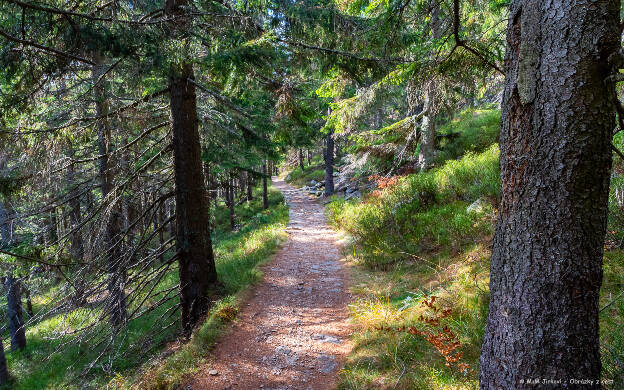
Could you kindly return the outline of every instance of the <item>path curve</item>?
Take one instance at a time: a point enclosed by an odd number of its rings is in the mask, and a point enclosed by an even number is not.
[[[290,208],[289,239],[269,264],[263,267],[264,275],[263,281],[255,287],[254,294],[244,306],[237,321],[229,332],[221,338],[208,363],[186,388],[195,390],[230,389],[257,389],[272,390],[301,389],[322,390],[335,388],[338,374],[350,349],[347,305],[349,301],[346,282],[347,272],[342,262],[336,233],[327,226],[322,206],[303,192],[274,177],[272,184],[282,192]]]

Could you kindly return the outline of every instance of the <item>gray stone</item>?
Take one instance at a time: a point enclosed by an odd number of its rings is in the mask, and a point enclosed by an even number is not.
[[[466,211],[470,213],[472,212],[477,213],[483,212],[485,204],[485,202],[480,198],[467,207]]]
[[[360,191],[353,191],[355,192],[347,193],[344,198],[346,200],[357,198],[361,198],[362,195]]]
[[[317,359],[319,363],[320,366],[319,371],[322,373],[328,374],[332,372],[337,368],[337,364],[334,357],[329,355],[323,354],[321,354]]]

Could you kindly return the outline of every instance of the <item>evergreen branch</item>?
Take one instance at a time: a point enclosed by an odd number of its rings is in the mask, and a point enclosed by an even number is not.
[[[57,49],[42,45],[35,42],[17,38],[10,35],[4,31],[0,29],[0,35],[10,41],[24,45],[34,47],[44,51],[52,53],[57,55],[63,57],[71,59],[91,65],[96,65],[93,61],[64,52]]]
[[[242,109],[237,106],[228,98],[209,88],[202,85],[198,83],[193,79],[189,78],[187,80],[196,86],[196,87],[210,95],[218,101],[236,112],[248,118],[252,118],[252,115],[246,112]]]
[[[152,23],[143,21],[163,11],[164,10],[159,9],[141,17],[138,21],[131,20],[117,19],[110,17],[98,17],[91,14],[80,13],[72,11],[62,10],[57,8],[42,6],[35,4],[18,0],[5,0],[8,2],[19,6],[23,9],[27,8],[52,14],[62,15],[66,17],[74,17],[81,18],[93,21],[113,22],[117,23],[140,24],[150,24]],[[114,2],[110,2],[99,8],[98,11],[113,3]]]
[[[488,60],[483,53],[481,53],[477,50],[468,45],[465,41],[460,38],[459,28],[460,26],[460,17],[459,0],[453,0],[453,33],[455,40],[455,45],[451,51],[450,55],[454,52],[457,47],[462,47],[474,55],[478,58],[484,63],[504,76],[505,74],[503,70],[497,65],[495,63]]]

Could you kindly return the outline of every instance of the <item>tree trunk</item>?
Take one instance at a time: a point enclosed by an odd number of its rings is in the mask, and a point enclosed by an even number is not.
[[[229,174],[227,189],[228,198],[227,200],[229,212],[230,225],[230,229],[233,231],[235,228],[235,216],[234,207],[235,203],[234,190],[234,182],[233,178],[231,174]]]
[[[76,187],[70,195],[71,199],[69,203],[70,209],[70,228],[73,232],[71,235],[71,244],[70,251],[72,259],[80,261],[83,259],[84,247],[81,232],[78,230],[74,231],[80,224],[81,218],[80,189]],[[75,167],[73,163],[68,168],[67,180],[69,188],[75,186]],[[70,155],[73,159],[74,152],[70,148]]]
[[[177,66],[172,65],[169,78],[174,157],[176,214],[176,245],[179,263],[182,327],[188,336],[193,328],[210,307],[209,289],[217,283],[217,277],[210,233],[210,221],[202,167],[200,141],[198,126],[196,93],[194,84],[190,81],[194,78],[191,62]]]
[[[610,71],[607,58],[619,47],[619,1],[600,1],[526,3],[521,0],[514,0],[511,7],[507,36],[508,47],[505,61],[506,81],[502,107],[501,160],[502,199],[493,243],[490,286],[491,296],[480,366],[480,389],[536,389],[535,385],[526,380],[537,378],[561,380],[561,384],[539,388],[579,388],[568,381],[575,378],[599,379],[601,368],[598,333],[598,301],[602,275],[603,244],[606,228],[611,159],[610,145],[614,126],[614,84],[604,82]]]
[[[14,215],[13,211],[8,201],[4,202],[0,201],[0,236],[1,238],[0,245],[9,245],[13,242],[14,236],[13,232],[14,220],[13,222]]]
[[[303,152],[301,148],[299,148],[298,151],[299,164],[302,172],[303,172],[305,168],[304,165],[304,159]]]
[[[423,109],[424,113],[421,125],[421,140],[417,164],[416,168],[422,172],[432,167],[434,161],[435,139],[435,124],[437,109],[437,99],[435,99],[439,87],[437,79],[433,73],[432,76],[424,85],[424,102]],[[431,19],[430,19],[432,38],[436,40],[440,39],[442,33],[440,13],[440,2],[436,0],[431,2]]]
[[[263,198],[263,209],[268,209],[268,195],[267,174],[267,164],[266,160],[265,160],[262,166],[262,170],[263,176],[262,180],[263,192],[262,196]]]
[[[24,293],[26,300],[26,311],[29,316],[29,318],[32,318],[34,314],[33,311],[31,295],[30,290],[24,279],[22,279],[20,285],[21,288]]]
[[[251,173],[249,171],[247,174],[246,180],[247,179],[246,183],[247,189],[247,200],[249,201],[253,200],[253,177]]]
[[[23,318],[20,289],[19,283],[9,271],[4,281],[7,294],[7,310],[11,339],[11,350],[24,349],[26,346],[25,328]]]
[[[435,121],[433,97],[435,83],[431,80],[427,82],[424,100],[424,105],[423,109],[425,113],[422,118],[421,129],[421,140],[417,164],[416,168],[422,172],[428,169],[433,165],[435,136]]]
[[[70,254],[73,261],[82,262],[84,255],[84,245],[81,232],[78,228],[81,221],[80,189],[77,187],[70,192],[71,198],[69,202],[70,210],[70,222],[69,227],[72,232],[71,237]],[[85,276],[81,274],[79,265],[78,267],[74,267],[76,274],[74,285],[75,289],[73,300],[77,306],[83,306],[86,302],[85,292],[86,288]],[[67,179],[67,185],[71,188],[76,185],[75,170],[75,166],[72,162],[68,168]],[[29,306],[29,314],[32,318],[32,309],[30,301],[30,295],[28,289],[24,289],[27,296],[27,302]],[[74,150],[70,145],[68,156],[74,158]]]
[[[10,378],[3,345],[1,338],[0,340],[0,386],[7,384]]]
[[[311,154],[309,149],[307,149],[306,152],[306,157],[308,165],[309,167],[311,164]]]
[[[326,146],[324,154],[325,166],[325,189],[324,196],[331,196],[334,192],[333,170],[334,164],[334,149],[333,128],[326,136]]]
[[[105,231],[104,244],[107,249],[106,254],[106,266],[108,277],[108,287],[107,309],[112,326],[118,327],[125,323],[127,319],[125,288],[126,274],[121,245],[122,218],[118,202],[114,199],[107,199],[114,188],[112,167],[109,160],[109,152],[111,148],[111,135],[107,116],[108,112],[107,95],[104,75],[106,67],[99,53],[94,53],[94,64],[92,74],[96,116],[101,119],[97,120],[98,150],[100,157],[98,163],[102,201],[108,201],[112,203],[108,208],[109,215],[104,217]]]

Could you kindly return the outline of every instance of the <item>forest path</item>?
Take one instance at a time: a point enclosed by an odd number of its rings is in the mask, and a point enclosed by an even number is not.
[[[246,303],[230,331],[220,339],[209,361],[184,389],[261,389],[265,390],[290,389],[335,389],[339,369],[343,366],[344,360],[351,347],[349,343],[347,272],[340,260],[341,256],[336,233],[326,225],[323,207],[303,192],[274,177],[273,185],[282,192],[290,208],[289,239],[270,263],[263,267],[264,279],[253,291],[253,295]]]

